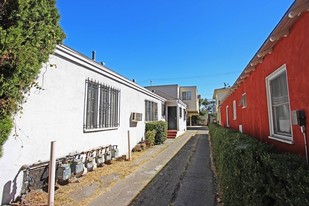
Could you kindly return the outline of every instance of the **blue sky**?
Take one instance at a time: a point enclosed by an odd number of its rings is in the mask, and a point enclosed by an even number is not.
[[[61,18],[60,23],[67,35],[64,44],[90,57],[92,51],[96,50],[96,61],[104,62],[107,67],[129,79],[134,79],[140,86],[175,84],[182,86],[197,86],[202,98],[212,99],[213,89],[223,87],[224,82],[232,85],[293,2],[293,0],[270,1],[266,0],[252,1],[236,0],[232,1],[224,0],[218,1],[196,0],[97,0],[80,1],[57,0],[57,5]]]

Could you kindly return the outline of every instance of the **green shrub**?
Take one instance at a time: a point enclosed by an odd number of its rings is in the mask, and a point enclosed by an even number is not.
[[[39,73],[43,63],[47,61],[49,56],[54,50],[57,44],[61,43],[65,36],[59,24],[59,15],[56,6],[56,0],[39,0],[35,1],[25,0],[7,0],[0,2],[0,123],[5,125],[0,125],[0,149],[8,137],[9,133],[8,129],[13,124],[11,116],[18,111],[22,109],[22,105],[24,101],[24,94],[28,92],[31,87],[39,87],[35,81]]]
[[[167,123],[163,121],[155,121],[153,122],[147,122],[146,125],[146,132],[149,131],[155,130],[156,131],[155,140],[154,144],[160,144],[164,143],[164,142],[167,138]]]
[[[155,143],[156,130],[148,130],[150,131],[146,131],[146,135],[145,136],[146,141],[149,145],[150,146],[154,145]]]
[[[8,116],[5,117],[0,119],[0,158],[2,155],[2,147],[5,142],[7,139],[8,135],[9,135],[11,130],[13,126],[11,118]]]
[[[305,163],[304,158],[290,154],[282,154],[278,153],[269,145],[262,143],[251,137],[232,130],[226,129],[214,124],[210,124],[209,128],[213,154],[214,162],[216,168],[219,185],[223,193],[223,201],[225,205],[248,205],[252,206],[257,205],[309,205],[309,168]]]

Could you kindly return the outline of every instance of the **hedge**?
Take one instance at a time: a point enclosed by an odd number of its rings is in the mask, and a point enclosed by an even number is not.
[[[147,141],[146,144],[148,141],[149,146],[153,146],[155,143],[156,130],[148,130],[147,132],[146,130],[145,139]]]
[[[146,132],[149,131],[155,130],[156,132],[155,138],[154,142],[156,145],[164,143],[164,142],[167,138],[167,123],[163,121],[154,121],[152,122],[147,122],[146,125]]]
[[[219,186],[223,194],[223,199],[224,205],[230,206],[237,206],[246,205],[255,206],[290,205],[292,206],[309,205],[309,168],[304,159],[305,158],[291,154],[284,154],[276,152],[271,146],[261,142],[251,137],[232,130],[227,129],[215,124],[210,124],[209,127],[214,162]]]

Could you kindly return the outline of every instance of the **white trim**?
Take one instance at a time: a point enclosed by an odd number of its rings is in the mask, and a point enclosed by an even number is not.
[[[226,109],[226,126],[229,127],[230,126],[229,123],[229,107],[227,104]]]
[[[275,140],[290,144],[293,144],[293,133],[292,126],[291,117],[290,100],[289,89],[288,90],[289,103],[290,119],[291,131],[291,135],[289,136],[277,134],[275,134],[273,126],[273,119],[271,102],[270,85],[270,81],[274,79],[280,75],[284,72],[286,73],[286,80],[287,88],[289,88],[287,75],[286,64],[284,64],[276,70],[270,74],[265,78],[266,87],[267,101],[268,112],[269,128],[269,134],[270,132],[269,138]]]
[[[86,129],[84,127],[84,131],[83,129],[84,133],[95,132],[103,131],[112,130],[116,130],[120,127],[111,127],[107,128],[100,128],[90,129]]]
[[[246,93],[243,93],[242,96],[242,101],[241,99],[242,103],[242,109],[246,108],[247,106],[247,100]]]
[[[233,120],[236,120],[237,118],[237,113],[236,100],[233,100]]]
[[[268,138],[274,140],[282,142],[289,144],[293,144],[294,142],[292,138],[292,140],[288,140],[284,139],[286,137],[284,136],[277,135],[275,136],[268,136]]]

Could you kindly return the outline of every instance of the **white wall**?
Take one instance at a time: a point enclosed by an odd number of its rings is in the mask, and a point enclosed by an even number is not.
[[[0,160],[0,163],[5,169],[0,170],[0,198],[3,204],[14,196],[16,197],[20,193],[22,178],[22,172],[18,176],[18,172],[22,165],[37,163],[40,161],[47,161],[49,158],[49,149],[51,141],[56,141],[56,157],[63,157],[71,153],[85,151],[100,146],[112,144],[118,146],[120,154],[127,154],[127,132],[130,131],[131,135],[131,145],[135,145],[144,135],[145,125],[144,121],[138,122],[135,127],[130,127],[130,118],[131,112],[136,112],[143,113],[143,121],[145,117],[145,99],[153,101],[158,103],[158,117],[161,118],[161,104],[164,99],[143,88],[102,66],[64,46],[58,46],[55,55],[51,55],[48,63],[44,64],[39,77],[38,82],[43,90],[32,89],[26,103],[23,106],[23,113],[15,116],[15,126],[9,138],[3,146],[3,156]],[[120,104],[120,126],[118,129],[95,132],[83,133],[83,127],[85,96],[85,80],[89,78],[113,87],[120,89],[121,93]],[[17,174],[16,184],[9,185],[14,179]],[[2,200],[2,193],[4,192],[5,196]],[[3,190],[6,183],[6,191]],[[7,188],[11,188],[9,192]]]
[[[144,87],[151,91],[154,90],[154,92],[159,94],[168,99],[180,99],[179,94],[179,86],[175,84],[176,85],[164,85],[150,86]]]
[[[184,120],[184,115],[185,115],[183,111],[185,109],[186,111],[187,107],[182,101],[176,100],[170,100],[166,102],[167,109],[168,107],[177,107],[177,131],[178,129],[177,137],[186,131],[186,117]],[[182,110],[182,116],[180,119],[180,113],[179,108],[183,109]],[[167,110],[167,120],[168,118],[168,109]]]

